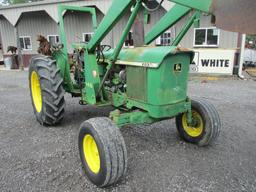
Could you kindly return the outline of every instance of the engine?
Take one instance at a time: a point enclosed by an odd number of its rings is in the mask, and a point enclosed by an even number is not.
[[[73,55],[72,59],[73,61],[73,65],[71,69],[74,75],[74,79],[76,83],[80,88],[81,90],[84,86],[85,79],[84,72],[84,64],[85,66],[84,59],[84,50],[82,49],[75,49]]]
[[[105,82],[105,89],[115,93],[120,92],[126,92],[126,70],[125,66],[115,66],[115,67],[110,74],[108,79]]]

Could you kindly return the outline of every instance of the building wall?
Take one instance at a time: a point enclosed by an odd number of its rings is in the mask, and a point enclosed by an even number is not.
[[[16,46],[16,41],[14,31],[14,27],[12,26],[8,20],[7,20],[2,16],[0,16],[0,31],[2,39],[3,52],[5,55],[7,51],[7,47],[11,45]]]
[[[237,48],[238,38],[238,33],[230,32],[222,30],[220,30],[220,43],[218,48],[223,49],[233,49]],[[150,22],[149,24],[145,24],[145,34],[150,31],[150,30],[162,17],[166,12],[163,8],[158,9],[160,10],[150,13]],[[116,45],[128,20],[130,14],[126,14],[120,21],[114,29],[114,45]],[[191,28],[188,32],[183,39],[180,44],[182,47],[193,48],[194,38],[194,29],[192,26]],[[182,19],[170,29],[169,30],[174,33],[173,37],[177,36],[186,22],[188,20],[192,13],[187,16],[186,16]],[[201,15],[201,20],[200,27],[209,27],[213,26],[211,22],[211,16],[207,16]],[[152,41],[152,45],[156,44]]]
[[[0,64],[4,63],[3,62],[3,55],[2,44],[1,31],[0,32]]]
[[[39,44],[39,42],[37,42],[37,35],[42,35],[46,37],[48,36],[46,35],[57,35],[58,33],[58,29],[57,25],[45,11],[38,11],[40,12],[24,13],[23,13],[19,21],[17,26],[19,34],[19,36],[31,36],[32,48],[32,50],[23,50],[22,53],[25,54],[36,54]]]
[[[57,23],[44,11],[38,11],[40,12],[23,13],[17,25],[18,33],[19,31],[19,36],[31,36],[32,50],[23,50],[22,53],[27,55],[28,54],[36,54],[39,44],[36,39],[38,34],[42,35],[46,37],[49,35],[59,35],[59,31]],[[69,45],[69,52],[72,52],[71,44],[73,43],[82,41],[82,34],[88,32],[93,32],[92,24],[91,15],[86,13],[82,13],[74,12],[76,13],[67,12],[65,16],[64,21],[66,32],[67,40]],[[5,53],[6,54],[7,47],[10,45],[17,46],[14,30],[14,28],[4,17],[0,18],[1,33],[4,38],[3,42]],[[104,15],[99,11],[97,11],[98,24],[101,21]]]
[[[27,12],[22,14],[18,22],[17,26],[20,36],[31,36],[32,46],[32,51],[22,51],[24,55],[31,55],[37,53],[38,43],[36,40],[38,33],[45,36],[50,35],[55,35],[59,34],[58,30],[58,26],[56,22],[44,11],[37,11],[35,12]],[[90,14],[85,13],[71,12],[67,12],[64,19],[66,28],[67,39],[68,43],[68,49],[71,54],[72,51],[71,44],[75,42],[81,42],[83,37],[82,34],[88,32],[93,32],[92,26],[92,22]],[[14,31],[14,27],[2,16],[0,16],[0,31],[2,35],[4,54],[6,54],[7,47],[10,45],[16,46],[16,40]],[[119,40],[124,28],[127,23],[129,16],[129,12],[127,12],[121,20],[117,24],[114,28],[104,39],[103,44],[111,45],[115,47]],[[221,30],[220,33],[220,44],[219,48],[233,49],[237,47],[238,34]],[[151,13],[150,22],[149,24],[145,24],[145,35],[153,27],[156,22],[160,20],[162,16],[166,13],[165,9],[161,8],[158,11]],[[194,29],[190,29],[182,41],[180,46],[184,47],[193,48],[194,33]],[[188,15],[176,24],[171,30],[173,32],[177,35],[186,21],[190,15]],[[211,26],[211,17],[203,15],[201,19],[201,27],[207,27]],[[104,16],[104,15],[98,8],[97,11],[98,24]]]
[[[238,38],[238,33],[230,32],[222,30],[220,30],[220,43],[218,48],[223,49],[233,49],[237,48]],[[183,39],[180,44],[182,47],[193,48],[194,38],[194,29],[192,26],[191,28],[188,33],[187,33]],[[200,27],[209,27],[213,26],[211,22],[211,16],[207,16],[203,15],[201,17]],[[182,28],[185,23],[189,18],[191,15],[191,14],[187,16],[186,16],[175,25],[174,28],[177,36],[179,32]]]
[[[165,15],[166,11],[162,8],[158,9],[160,10],[150,13],[150,23],[146,25],[145,26],[145,33],[147,34],[160,19]],[[153,43],[154,45],[154,42]]]
[[[78,43],[83,41],[83,33],[92,33],[94,32],[93,28],[92,19],[91,15],[89,13],[75,12],[67,12],[65,15],[64,19],[65,31],[67,38],[68,45],[68,49],[69,53],[72,53],[72,43]],[[97,23],[100,23],[103,17],[104,17],[103,13],[101,13],[97,8]],[[110,40],[111,39],[105,39],[104,43],[105,43],[109,44]]]
[[[220,30],[220,43],[219,48],[226,49],[230,49],[237,48],[238,38],[238,33],[230,32],[222,30]],[[212,26],[211,21],[211,16],[207,16],[203,15],[201,17],[201,27],[207,27]]]
[[[2,49],[2,43],[1,30],[0,33],[0,49]]]
[[[32,44],[32,51],[23,51],[23,54],[36,54],[38,43],[36,40],[37,35],[40,34],[45,36],[50,35],[58,35],[59,33],[57,24],[52,20],[50,16],[48,16],[46,12],[35,12],[31,13],[27,13],[23,14],[18,24],[19,36],[31,36]],[[66,12],[64,19],[65,31],[67,38],[68,45],[68,49],[69,53],[72,53],[72,43],[77,43],[83,41],[83,33],[89,33],[93,32],[92,22],[91,15],[87,13],[75,12]],[[119,41],[124,28],[126,25],[129,17],[129,13],[126,13],[121,19],[110,33],[103,40],[102,44],[107,44],[115,47]],[[150,24],[145,25],[145,33],[149,31],[152,27],[161,17],[164,13],[163,8],[159,12],[152,13]],[[99,25],[105,15],[104,14],[97,9],[97,19]]]

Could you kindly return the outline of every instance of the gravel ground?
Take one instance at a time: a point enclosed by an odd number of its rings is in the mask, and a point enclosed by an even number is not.
[[[224,80],[205,83],[195,80],[190,82],[189,94],[193,97],[202,97],[212,102],[218,108],[223,124],[221,135],[216,143],[208,147],[202,148],[182,142],[176,132],[174,119],[157,123],[150,126],[127,126],[121,130],[127,145],[129,161],[127,174],[123,180],[115,186],[105,189],[98,189],[87,180],[83,174],[78,154],[77,143],[77,135],[80,124],[87,119],[97,116],[107,116],[111,108],[97,108],[89,106],[80,106],[77,99],[66,96],[66,112],[64,121],[57,127],[44,128],[37,123],[33,114],[28,87],[27,72],[7,72],[0,71],[0,182],[0,192],[10,191],[15,192],[22,191],[27,192],[34,191],[70,191],[74,192],[85,191],[118,191],[123,192],[136,191],[155,191],[159,192],[182,191],[199,192],[203,191],[222,192],[237,191],[256,192],[256,82],[251,80],[247,81],[235,80]]]

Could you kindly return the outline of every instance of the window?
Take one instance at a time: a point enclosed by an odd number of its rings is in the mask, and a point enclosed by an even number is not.
[[[20,38],[19,36],[20,45],[22,50],[32,50],[31,37],[29,36],[21,36]]]
[[[173,40],[172,36],[170,31],[165,31],[167,32],[164,32],[161,36],[156,39],[156,45],[166,46],[170,46]]]
[[[194,47],[218,47],[219,43],[220,30],[216,28],[198,28],[194,30]]]
[[[59,43],[59,36],[57,35],[48,35],[47,38],[49,42],[51,45],[55,45]]]
[[[125,47],[130,47],[134,46],[133,33],[134,32],[129,32],[129,33],[125,41],[124,46]]]
[[[88,43],[91,39],[93,35],[93,33],[83,33],[83,42]]]

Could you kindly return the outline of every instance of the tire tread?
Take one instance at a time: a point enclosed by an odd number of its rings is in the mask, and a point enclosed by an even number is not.
[[[104,187],[109,186],[119,181],[126,172],[127,166],[127,152],[124,140],[122,135],[118,127],[114,124],[112,122],[109,118],[101,117],[103,118],[93,118],[88,120],[84,122],[86,124],[82,124],[80,130],[88,123],[92,125],[99,136],[100,139],[104,146],[106,153],[105,152],[106,159],[107,171],[106,176],[99,187]]]
[[[51,58],[51,57],[40,55],[31,59],[30,64],[30,74],[34,69],[38,73],[40,81],[42,93],[43,104],[43,108],[41,113],[38,115],[34,108],[34,111],[40,124],[47,125],[54,125],[60,122],[63,118],[65,110],[65,98],[64,100],[65,91],[63,87],[63,80],[60,73],[60,69],[57,66],[56,61]]]
[[[181,114],[177,117],[176,118],[176,125],[180,134],[181,137],[185,140],[189,142],[195,143],[199,145],[200,146],[206,146],[210,144],[216,140],[220,134],[221,126],[222,126],[221,123],[220,117],[214,105],[207,101],[203,99],[193,99],[192,102],[192,107],[200,108],[200,109],[203,114],[200,114],[206,116],[205,118],[209,121],[205,124],[209,124],[209,127],[207,127],[207,131],[210,131],[210,133],[206,133],[200,140],[194,139],[189,139],[191,138],[185,135],[182,130],[184,129],[182,125],[181,120],[182,114]]]

